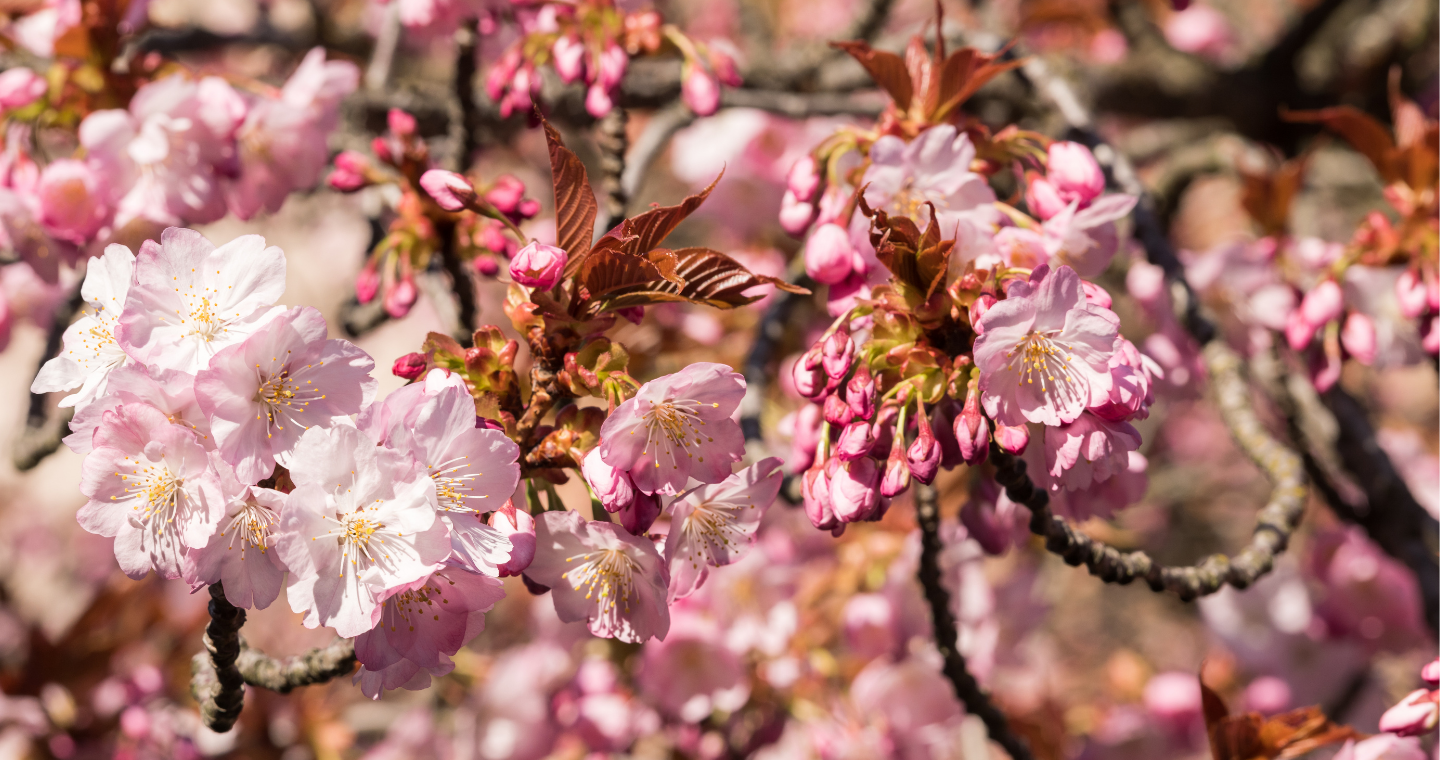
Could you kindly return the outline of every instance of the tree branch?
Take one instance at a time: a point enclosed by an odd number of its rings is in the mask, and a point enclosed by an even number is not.
[[[600,156],[599,164],[600,212],[596,217],[595,228],[596,234],[603,234],[625,218],[629,197],[623,179],[626,168],[626,156],[629,144],[627,131],[628,113],[624,107],[616,105],[597,123],[596,140]]]
[[[73,408],[61,409],[51,413],[46,403],[47,394],[30,392],[25,425],[12,446],[12,459],[16,469],[23,472],[32,469],[58,449],[69,430],[68,426],[74,412]],[[46,343],[35,374],[52,358],[59,355],[63,346],[63,335],[85,302],[78,283],[64,300],[57,305],[47,332]]]
[[[994,704],[969,672],[964,658],[957,648],[958,632],[950,606],[950,595],[942,584],[939,557],[943,547],[939,532],[938,496],[932,486],[916,483],[916,513],[921,533],[922,547],[918,575],[932,618],[935,642],[944,662],[943,671],[967,712],[982,718],[991,739],[1001,746],[1015,760],[1032,760],[1033,756],[1027,743],[1012,731],[1006,716]]]

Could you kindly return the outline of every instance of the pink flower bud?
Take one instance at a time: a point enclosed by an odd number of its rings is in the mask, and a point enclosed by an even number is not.
[[[500,577],[520,575],[532,563],[536,549],[536,537],[533,517],[527,512],[515,508],[511,502],[507,500],[506,507],[491,513],[488,523],[507,537],[512,545],[510,559],[498,568]]]
[[[572,83],[579,79],[584,73],[585,46],[577,37],[570,35],[564,35],[556,39],[552,46],[553,64],[557,73],[565,83]]]
[[[1417,269],[1412,268],[1404,271],[1397,279],[1395,285],[1396,296],[1402,313],[1405,317],[1413,319],[1422,316],[1427,310],[1426,288],[1420,273]]]
[[[819,366],[807,369],[803,358],[792,365],[792,382],[797,393],[808,399],[815,400],[825,395],[827,377]]]
[[[149,736],[151,731],[151,717],[145,708],[139,705],[131,705],[122,712],[119,721],[121,732],[131,740],[142,740]]]
[[[611,44],[600,54],[598,77],[596,81],[607,91],[613,90],[620,85],[628,66],[628,57],[623,48],[615,44]]]
[[[1422,680],[1432,689],[1440,687],[1440,659],[1436,659],[1422,668],[1421,673]]]
[[[614,513],[631,504],[635,499],[637,492],[628,473],[610,466],[601,459],[598,445],[582,460],[582,473],[593,492],[607,511]]]
[[[942,451],[934,435],[927,416],[922,409],[917,412],[918,436],[906,451],[906,458],[913,477],[922,484],[931,484],[938,473]]]
[[[1113,304],[1111,296],[1105,289],[1098,285],[1088,281],[1082,280],[1081,283],[1086,299],[1087,303],[1096,305],[1102,308],[1110,309]]]
[[[854,418],[854,412],[846,401],[837,394],[832,394],[826,398],[823,407],[824,419],[834,426],[848,425]]]
[[[391,317],[398,319],[406,316],[418,297],[418,292],[411,274],[407,272],[400,281],[394,284],[385,295],[384,308]]]
[[[1379,723],[1379,731],[1391,733],[1404,737],[1424,735],[1435,729],[1440,722],[1440,692],[1429,689],[1418,689],[1411,693],[1381,716]]]
[[[588,87],[585,104],[586,110],[593,118],[601,118],[608,114],[613,108],[613,102],[609,92],[604,86],[597,82]]]
[[[1105,186],[1104,174],[1090,149],[1078,143],[1058,141],[1051,144],[1048,150],[1047,178],[1065,204],[1077,201],[1082,209],[1103,193]]]
[[[977,335],[983,334],[983,329],[981,325],[981,319],[988,310],[997,303],[997,299],[993,295],[987,294],[981,294],[971,305],[969,309],[969,316],[972,329]]]
[[[738,87],[744,83],[740,75],[734,58],[729,54],[713,47],[710,50],[710,63],[715,75],[720,82],[731,87]]]
[[[371,302],[379,290],[381,279],[373,263],[369,262],[358,274],[355,288],[357,301],[363,304]]]
[[[1316,327],[1306,320],[1299,309],[1293,311],[1286,317],[1285,332],[1287,343],[1293,350],[1300,351],[1306,348],[1312,340],[1316,331]]]
[[[990,433],[988,420],[981,414],[978,401],[980,393],[973,389],[968,396],[962,413],[955,420],[953,429],[965,464],[973,466],[985,460],[988,455]]]
[[[1300,312],[1307,322],[1317,329],[1322,326],[1339,318],[1344,311],[1344,297],[1340,287],[1333,279],[1326,279],[1305,295],[1300,306]]]
[[[402,356],[396,359],[392,367],[392,373],[396,376],[411,381],[419,379],[424,373],[428,365],[428,360],[424,353],[414,352]]]
[[[853,362],[855,346],[848,332],[837,330],[828,337],[822,344],[822,366],[829,377],[838,381],[844,378],[848,373]]]
[[[1150,715],[1174,729],[1183,730],[1196,723],[1201,719],[1202,702],[1199,680],[1195,674],[1179,672],[1165,672],[1153,676],[1145,685],[1142,698],[1145,708]]]
[[[493,277],[497,275],[500,269],[499,264],[495,257],[490,255],[481,255],[474,260],[473,265],[476,272],[481,275],[487,277]]]
[[[660,501],[656,496],[642,492],[637,494],[633,501],[619,511],[618,516],[620,524],[633,535],[640,536],[645,534],[659,516],[661,511]]]
[[[995,423],[994,439],[1001,449],[1011,454],[1018,455],[1024,451],[1028,444],[1030,435],[1028,427],[1024,425],[1012,426]]]
[[[887,498],[895,497],[908,489],[911,479],[911,474],[909,466],[899,444],[903,439],[895,437],[888,456],[881,482],[880,489],[881,495]]]
[[[873,416],[876,387],[867,364],[861,363],[857,368],[846,388],[846,400],[857,418],[868,420]]]
[[[798,200],[791,190],[786,190],[782,198],[779,220],[782,227],[792,237],[801,237],[815,218],[817,210],[815,206],[806,201]]]
[[[41,224],[48,235],[80,245],[90,241],[109,217],[109,206],[105,198],[108,189],[102,176],[89,164],[73,159],[59,159],[49,164],[41,174],[35,190]]]
[[[875,440],[869,423],[862,420],[850,422],[842,431],[835,448],[835,455],[843,461],[852,461],[868,455],[874,446]]]
[[[787,174],[787,188],[796,200],[808,202],[813,200],[820,184],[820,179],[815,158],[811,155],[807,154],[795,162]]]
[[[514,215],[521,211],[526,187],[523,181],[510,174],[504,174],[497,178],[496,182],[485,194],[485,199],[503,214]]]
[[[1048,220],[1063,211],[1068,204],[1061,197],[1059,193],[1052,183],[1044,177],[1035,176],[1030,179],[1025,195],[1026,203],[1032,213],[1042,220]]]
[[[846,279],[852,273],[855,251],[850,241],[848,232],[837,224],[829,223],[817,226],[806,245],[804,254],[806,272],[814,280],[823,284],[836,284]]]
[[[44,96],[48,87],[45,79],[27,67],[17,67],[5,70],[0,76],[0,109],[16,109],[29,105]]]
[[[1244,691],[1243,700],[1246,709],[1268,715],[1279,713],[1290,707],[1293,695],[1289,685],[1282,679],[1272,676],[1263,676],[1251,682]]]
[[[815,527],[822,530],[832,530],[839,524],[834,514],[831,504],[830,479],[824,468],[824,463],[818,463],[802,476],[802,499],[805,513]]]
[[[520,284],[541,290],[549,290],[561,280],[567,260],[567,255],[563,249],[533,241],[518,252],[511,261],[509,271],[512,278]]]
[[[869,518],[878,506],[879,493],[878,489],[880,473],[875,460],[865,457],[841,465],[835,472],[831,480],[830,489],[834,513],[839,520],[846,523],[864,521]]]
[[[691,66],[682,83],[682,98],[686,105],[698,116],[710,116],[718,110],[720,97],[719,84],[713,75],[698,66]]]
[[[1422,343],[1422,349],[1431,355],[1440,355],[1440,315],[1433,315],[1422,323],[1420,328]]]
[[[1162,30],[1165,38],[1171,46],[1180,51],[1213,58],[1224,55],[1230,46],[1231,32],[1229,22],[1220,12],[1207,5],[1195,5],[1171,15],[1164,25]]]
[[[391,108],[387,115],[387,122],[390,132],[398,137],[410,137],[416,134],[417,126],[415,118],[403,110]]]
[[[476,199],[476,192],[468,179],[458,173],[437,169],[432,169],[425,172],[420,179],[421,188],[442,208],[448,211],[457,212],[464,209]]]
[[[1349,354],[1361,363],[1368,366],[1374,362],[1377,348],[1377,339],[1375,325],[1369,316],[1359,312],[1351,312],[1347,317],[1340,335],[1341,344]]]
[[[890,451],[895,438],[898,415],[898,405],[892,404],[880,408],[872,424],[872,433],[875,439],[875,445],[872,450],[878,454],[884,452]]]

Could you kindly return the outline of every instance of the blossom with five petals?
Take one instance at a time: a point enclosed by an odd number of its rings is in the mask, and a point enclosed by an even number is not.
[[[192,547],[188,553],[183,575],[196,588],[222,582],[227,600],[236,607],[265,609],[278,597],[283,584],[286,568],[275,549],[274,532],[278,526],[280,512],[286,497],[282,492],[241,484],[230,467],[214,456],[217,492],[224,504],[224,514],[219,523],[219,531],[202,547]]]
[[[761,520],[776,498],[783,481],[780,458],[770,457],[735,473],[719,484],[698,487],[670,504],[671,525],[664,547],[665,559],[670,571],[669,600],[686,597],[699,587],[708,576],[709,568],[731,564],[743,556],[753,540]]]
[[[124,307],[134,274],[136,258],[124,245],[112,244],[106,248],[104,254],[89,263],[81,294],[89,310],[66,329],[63,338],[64,351],[45,363],[31,385],[32,394],[80,389],[59,401],[61,407],[76,407],[78,413],[105,392],[110,374],[127,362],[127,355],[116,340],[116,328]]]

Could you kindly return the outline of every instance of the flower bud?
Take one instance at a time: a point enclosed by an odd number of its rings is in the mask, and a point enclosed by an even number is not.
[[[927,485],[933,482],[939,470],[941,454],[940,446],[935,437],[927,416],[924,412],[922,404],[916,415],[918,430],[917,438],[906,451],[906,459],[914,478],[921,483]]]
[[[972,387],[960,416],[955,419],[953,429],[965,464],[972,466],[984,461],[988,455],[990,432],[988,420],[981,414],[978,401],[980,395],[977,389]]]
[[[1419,689],[1412,692],[1397,704],[1386,711],[1381,717],[1379,723],[1379,730],[1403,737],[1424,735],[1435,729],[1440,722],[1440,692],[1429,689]]]
[[[823,530],[832,530],[839,524],[831,506],[830,479],[824,468],[824,463],[819,462],[802,476],[802,499],[805,512],[815,528]]]
[[[1087,304],[1093,304],[1105,309],[1111,309],[1113,302],[1111,295],[1105,289],[1098,285],[1082,279],[1081,284],[1086,300]]]
[[[1411,268],[1405,270],[1397,279],[1395,285],[1396,296],[1401,312],[1405,317],[1413,319],[1423,315],[1427,310],[1426,286],[1418,269]]]
[[[807,154],[795,162],[787,174],[787,189],[796,200],[808,202],[814,199],[820,183],[820,179],[815,158],[811,155]]]
[[[399,137],[410,137],[416,135],[417,125],[414,117],[402,110],[391,108],[387,114],[387,124],[390,132]]]
[[[1424,666],[1421,671],[1421,678],[1432,689],[1440,687],[1440,658],[1437,659]]]
[[[682,101],[698,116],[710,116],[718,110],[720,97],[719,84],[713,75],[699,66],[690,66],[682,84]]]
[[[17,109],[29,105],[44,96],[48,87],[45,79],[27,67],[14,67],[0,73],[0,109]]]
[[[853,362],[855,346],[848,332],[838,330],[825,339],[822,345],[822,365],[828,377],[838,381],[843,379],[848,373]]]
[[[387,313],[393,318],[398,319],[406,316],[419,296],[411,273],[406,272],[399,281],[393,284],[385,294],[384,307]]]
[[[791,190],[787,190],[782,197],[781,208],[779,215],[779,220],[782,227],[792,237],[801,237],[816,217],[817,207],[806,201],[798,200]]]
[[[564,35],[557,38],[552,46],[553,64],[557,73],[566,84],[573,83],[583,75],[584,69],[585,46],[578,38],[572,35]]]
[[[485,277],[493,277],[497,275],[500,269],[499,264],[495,257],[491,255],[481,255],[476,258],[473,263],[473,267],[477,273]]]
[[[1369,316],[1359,312],[1351,312],[1346,319],[1340,335],[1341,344],[1349,354],[1361,363],[1368,366],[1374,362],[1377,348],[1377,337],[1374,323]]]
[[[341,192],[354,192],[370,184],[366,174],[368,167],[368,163],[362,155],[353,151],[343,151],[336,155],[334,162],[335,168],[326,182],[334,189]]]
[[[855,250],[850,241],[848,232],[838,224],[828,223],[817,226],[805,247],[804,256],[806,271],[809,276],[817,282],[829,285],[837,284],[849,277],[854,270]]]
[[[628,64],[628,57],[623,48],[615,44],[610,44],[599,56],[598,76],[596,80],[606,91],[610,91],[618,87],[625,74]]]
[[[637,492],[628,472],[616,469],[604,462],[600,455],[600,448],[597,444],[582,460],[582,474],[607,512],[615,513],[628,506],[635,500]]]
[[[437,169],[432,169],[425,172],[420,179],[421,188],[443,209],[456,213],[466,208],[468,204],[473,203],[476,197],[476,192],[468,179],[458,173]]]
[[[358,302],[363,304],[371,302],[379,290],[381,279],[372,261],[367,263],[358,274],[355,286],[356,297]]]
[[[1293,350],[1298,351],[1304,350],[1311,343],[1317,328],[1306,320],[1299,309],[1290,312],[1286,319],[1284,331],[1287,343]]]
[[[526,187],[523,181],[510,174],[504,174],[497,178],[496,182],[485,194],[485,199],[498,210],[502,213],[508,215],[521,215]]]
[[[1299,311],[1306,321],[1316,329],[1339,318],[1344,310],[1344,298],[1340,287],[1332,278],[1323,281],[1304,296]]]
[[[911,479],[910,469],[902,450],[903,438],[894,437],[881,482],[880,491],[882,496],[889,498],[899,495],[908,489]]]
[[[527,568],[533,560],[536,548],[535,524],[532,516],[527,512],[515,508],[512,502],[507,500],[506,506],[491,513],[488,523],[508,538],[512,544],[510,559],[499,566],[499,576],[504,577],[519,575]]]
[[[567,255],[563,249],[533,241],[518,252],[511,261],[509,271],[512,278],[520,284],[541,290],[549,290],[560,281],[567,261]]]
[[[873,416],[876,391],[876,386],[868,365],[861,362],[847,385],[845,397],[856,418],[867,420]]]
[[[428,361],[425,353],[414,352],[402,356],[396,359],[392,367],[392,373],[396,376],[411,381],[419,379],[424,373],[428,365]]]
[[[1026,204],[1031,212],[1042,220],[1048,220],[1063,211],[1068,204],[1061,197],[1058,191],[1050,181],[1043,177],[1032,176],[1025,193]]]
[[[994,431],[995,441],[1001,449],[1011,454],[1018,455],[1023,453],[1028,444],[1030,435],[1027,425],[1011,426],[1004,425],[997,422]]]
[[[105,198],[108,190],[105,186],[106,180],[90,164],[72,159],[58,159],[45,167],[35,188],[35,198],[38,202],[40,222],[46,233],[54,237],[80,245],[88,244],[105,222],[110,208]]]
[[[620,510],[617,516],[621,525],[633,535],[640,536],[645,534],[659,516],[661,511],[660,501],[656,496],[640,492],[636,496],[631,503]]]
[[[792,367],[792,379],[796,392],[809,400],[817,400],[824,396],[826,392],[827,377],[819,366],[807,368],[803,358],[796,361]]]
[[[880,473],[875,460],[866,457],[843,464],[835,472],[830,483],[830,491],[835,516],[841,521],[846,523],[863,521],[869,518],[877,507],[879,478]]]
[[[846,401],[838,394],[831,394],[825,400],[823,406],[824,419],[833,426],[841,426],[848,425],[854,418],[854,412]]]
[[[610,91],[597,82],[591,85],[587,90],[585,103],[586,111],[593,117],[599,119],[608,114],[613,109],[613,101],[610,95]]]
[[[870,423],[863,420],[856,420],[845,426],[840,435],[835,448],[835,455],[843,461],[851,461],[868,455],[871,451],[875,442]]]
[[[977,335],[982,335],[984,330],[981,321],[985,313],[997,303],[997,299],[992,295],[988,294],[981,294],[971,305],[969,309],[969,317],[972,329]]]
[[[1072,142],[1057,141],[1048,146],[1047,179],[1065,203],[1077,201],[1082,209],[1103,193],[1105,186],[1104,174],[1090,149],[1083,145]]]

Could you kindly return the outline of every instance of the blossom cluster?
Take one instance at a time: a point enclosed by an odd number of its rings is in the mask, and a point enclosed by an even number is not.
[[[453,666],[448,657],[483,628],[483,615],[504,595],[498,577],[521,570],[533,545],[528,517],[506,505],[519,480],[518,447],[501,432],[480,424],[470,392],[461,378],[441,371],[377,400],[372,358],[347,341],[328,338],[325,319],[315,308],[276,306],[285,286],[285,254],[251,234],[216,248],[196,231],[172,227],[134,253],[117,243],[91,264],[81,291],[91,310],[66,331],[63,352],[44,366],[31,389],[38,392],[72,391],[60,403],[76,410],[66,445],[85,455],[81,489],[89,500],[77,516],[86,531],[115,538],[115,558],[130,577],[182,578],[196,588],[222,582],[228,601],[240,607],[266,608],[282,591],[308,627],[327,626],[356,642],[361,687],[373,697],[384,688],[420,688]]]

